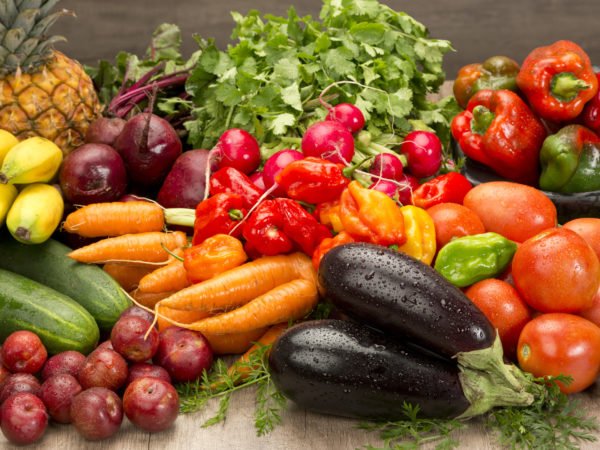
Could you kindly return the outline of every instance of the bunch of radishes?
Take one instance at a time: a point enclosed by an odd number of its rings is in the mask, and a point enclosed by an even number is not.
[[[10,335],[0,348],[0,427],[4,435],[10,442],[23,445],[37,441],[45,432],[49,418],[60,423],[72,423],[83,437],[90,440],[105,439],[115,434],[121,425],[124,413],[134,425],[151,432],[161,431],[169,427],[176,419],[179,409],[179,397],[171,382],[196,380],[212,364],[212,352],[207,341],[200,333],[172,326],[159,333],[152,325],[152,314],[134,305],[123,312],[112,330],[110,338],[87,356],[75,351],[66,351],[47,358],[47,351],[38,336],[29,331],[19,331]]]

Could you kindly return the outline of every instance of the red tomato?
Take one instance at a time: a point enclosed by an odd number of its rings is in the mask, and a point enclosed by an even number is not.
[[[579,218],[570,221],[564,224],[563,227],[574,231],[586,240],[589,245],[590,245],[600,260],[600,218]]]
[[[591,306],[580,311],[579,311],[578,315],[585,318],[589,320],[598,326],[600,326],[600,286],[594,297]]]
[[[456,203],[441,203],[431,207],[426,210],[433,220],[436,234],[436,248],[440,249],[454,237],[460,237],[484,233],[486,231],[480,218],[472,211],[466,207]]]
[[[550,199],[538,189],[518,183],[498,181],[481,184],[470,190],[466,195],[463,201],[463,205],[475,212],[481,219],[485,228],[489,232],[496,232],[513,241],[522,242],[540,232],[557,225],[557,215],[556,208]]]
[[[506,282],[491,278],[476,283],[470,286],[465,293],[479,308],[497,330],[506,356],[512,360],[516,360],[517,343],[522,329],[531,319],[531,313],[527,305],[521,298],[515,288]]]
[[[562,313],[541,314],[525,325],[519,338],[517,349],[517,356],[520,367],[525,371],[532,373],[535,377],[556,376],[562,374],[571,376],[574,380],[569,386],[559,383],[561,392],[568,394],[578,392],[590,386],[595,380],[600,370],[600,328],[591,322],[581,317],[575,315]]]
[[[512,263],[512,274],[515,286],[522,297],[532,308],[544,312],[576,312],[590,307],[600,284],[600,263],[594,252],[584,239],[572,230],[561,228],[552,228],[541,233],[524,242],[516,251]]]

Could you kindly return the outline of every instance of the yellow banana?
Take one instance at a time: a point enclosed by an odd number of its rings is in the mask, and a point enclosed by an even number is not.
[[[54,176],[58,170],[63,158],[63,154],[60,148],[50,140],[39,137],[32,137],[22,141],[10,149],[6,155],[0,169],[0,183],[7,184],[24,184],[44,182],[50,181]]]
[[[63,199],[58,189],[48,184],[35,183],[26,186],[18,195],[11,207],[6,218],[7,227],[14,238],[23,243],[30,244],[37,244],[46,241],[52,234],[58,226],[62,218],[64,207]]]
[[[0,227],[4,222],[5,218],[18,193],[17,188],[13,185],[4,185],[0,184]]]
[[[1,165],[5,156],[11,148],[15,146],[19,142],[17,138],[9,132],[0,128],[0,163]]]

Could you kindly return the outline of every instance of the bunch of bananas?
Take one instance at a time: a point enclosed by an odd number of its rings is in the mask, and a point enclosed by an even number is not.
[[[49,238],[58,226],[62,218],[64,207],[62,196],[57,188],[46,183],[52,180],[58,171],[63,158],[63,154],[59,147],[50,140],[39,137],[31,137],[20,142],[10,133],[0,128],[0,227],[6,219],[6,225],[12,236],[20,242],[28,244],[35,244],[43,242]]]

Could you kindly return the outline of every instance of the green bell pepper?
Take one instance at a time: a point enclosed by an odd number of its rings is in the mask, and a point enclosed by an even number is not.
[[[539,183],[540,188],[547,191],[568,193],[592,191],[600,189],[600,137],[583,125],[566,125],[555,134],[549,136],[545,139],[540,152],[541,173]]]
[[[437,271],[453,284],[459,287],[465,287],[485,279],[494,277],[500,274],[508,267],[517,248],[517,244],[496,233],[489,232],[476,235],[466,236],[453,239],[441,248],[437,256],[434,267]]]

